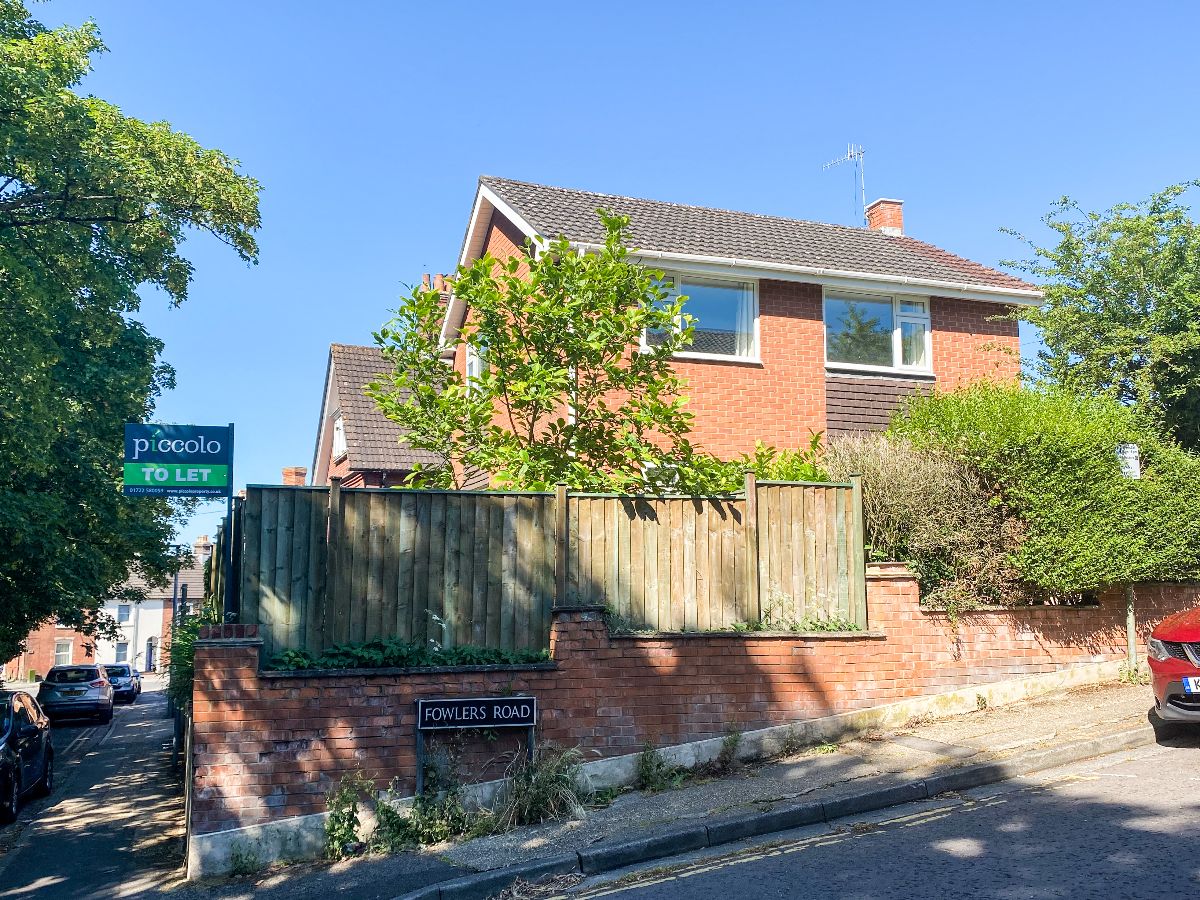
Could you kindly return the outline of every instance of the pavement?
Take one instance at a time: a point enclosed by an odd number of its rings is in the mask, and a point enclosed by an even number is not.
[[[592,875],[683,852],[724,853],[738,846],[736,840],[809,823],[822,829],[836,828],[837,817],[919,799],[929,802],[950,787],[970,787],[1029,770],[1030,759],[1042,768],[1155,741],[1147,716],[1151,701],[1149,687],[1109,684],[948,718],[911,721],[903,728],[804,750],[770,763],[744,765],[727,778],[686,781],[682,787],[652,794],[630,791],[580,819],[525,828],[505,834],[386,857],[366,857],[335,864],[311,863],[281,866],[260,874],[192,883],[182,880],[182,791],[169,769],[170,724],[162,695],[147,691],[135,707],[118,708],[111,733],[103,740],[91,739],[69,778],[41,808],[28,809],[7,854],[2,851],[7,830],[0,832],[0,898],[169,897],[176,900],[322,898],[331,893],[361,900],[387,900],[412,892],[432,897],[486,896],[504,880],[499,870],[515,866],[559,872],[564,860]],[[796,810],[818,813],[797,819]]]
[[[720,822],[748,814],[766,813],[794,803],[832,800],[858,794],[871,785],[910,783],[952,769],[1007,760],[1021,754],[1145,727],[1152,698],[1149,687],[1112,684],[1090,686],[1051,696],[943,719],[915,720],[897,731],[868,733],[853,740],[808,749],[773,763],[746,766],[732,777],[703,781],[655,794],[631,792],[619,796],[608,808],[589,812],[583,820],[551,823],[437,849],[443,859],[467,870],[485,870],[577,851],[617,839],[628,840],[660,830]]]
[[[74,752],[67,771],[58,765],[59,782],[50,798],[23,810],[16,827],[4,830],[8,849],[0,857],[0,898],[36,897],[40,900],[141,896],[166,880],[178,869],[182,856],[182,793],[170,770],[171,722],[166,717],[166,703],[159,678],[146,676],[143,693],[135,704],[115,707],[112,725],[91,729]],[[70,750],[62,746],[57,728],[52,738],[59,753]]]
[[[1013,781],[892,808],[831,824],[816,825],[773,835],[770,841],[693,854],[587,879],[564,879],[542,891],[526,888],[514,896],[582,900],[603,896],[626,900],[725,900],[730,897],[781,898],[799,896],[856,900],[875,898],[971,898],[975,900],[1042,900],[1046,898],[1150,898],[1195,896],[1200,890],[1200,775],[1200,730],[1176,734],[1161,743],[1106,756]]]

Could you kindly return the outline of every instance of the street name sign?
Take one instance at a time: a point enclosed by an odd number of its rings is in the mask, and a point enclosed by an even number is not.
[[[151,424],[125,424],[123,493],[127,495],[152,496],[182,496],[215,498],[230,497],[232,489],[233,426],[207,426]]]
[[[464,698],[425,700],[417,700],[417,729],[424,730],[517,727],[532,728],[536,723],[536,699],[532,697],[505,697],[501,698]]]

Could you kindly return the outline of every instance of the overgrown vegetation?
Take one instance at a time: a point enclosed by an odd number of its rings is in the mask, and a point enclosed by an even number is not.
[[[522,752],[514,752],[505,774],[506,786],[492,814],[496,830],[505,831],[517,826],[537,824],[549,820],[581,815],[590,791],[583,785],[581,767],[583,756],[578,747],[563,748],[550,744],[537,746],[531,758]]]
[[[687,775],[686,768],[669,764],[663,755],[647,742],[638,757],[633,787],[637,790],[656,793],[681,787]]]
[[[465,837],[477,837],[551,820],[581,815],[591,795],[581,776],[582,751],[545,744],[536,747],[531,758],[523,749],[512,753],[505,773],[506,785],[492,809],[469,809],[464,801],[463,787],[451,763],[445,770],[429,769],[424,793],[405,808],[393,782],[385,791],[376,792],[374,783],[361,772],[348,773],[327,795],[326,856],[335,860],[370,852],[390,853]],[[363,835],[363,809],[372,811],[376,825],[369,835]]]
[[[195,672],[194,662],[195,644],[201,628],[206,625],[217,624],[221,622],[221,610],[216,600],[210,598],[205,600],[195,614],[184,616],[172,628],[165,650],[168,674],[166,693],[177,709],[188,710],[192,697]]]
[[[1013,604],[1024,598],[1018,576],[1008,559],[1019,545],[1023,529],[1021,521],[1009,513],[970,465],[949,449],[917,445],[901,434],[845,435],[829,442],[824,461],[832,479],[844,479],[855,473],[861,475],[867,557],[873,561],[894,560],[907,563],[919,580],[924,601],[934,607],[954,610],[981,604]]]
[[[548,661],[548,650],[510,650],[469,645],[442,647],[431,644],[420,644],[396,638],[341,644],[316,654],[304,649],[289,649],[276,654],[267,667],[274,670],[345,669],[479,665],[517,665]]]
[[[1106,397],[1082,398],[1058,391],[1025,389],[984,383],[954,392],[913,399],[891,427],[891,437],[907,441],[918,453],[947,455],[967,469],[979,485],[970,507],[982,513],[979,499],[986,499],[993,536],[988,558],[975,567],[977,597],[1005,601],[1012,597],[1011,586],[1020,585],[1036,596],[1060,600],[1120,583],[1194,578],[1200,573],[1200,460],[1162,437],[1132,409]],[[1139,445],[1143,476],[1137,480],[1123,477],[1116,451],[1125,442]],[[938,560],[918,563],[936,576]]]

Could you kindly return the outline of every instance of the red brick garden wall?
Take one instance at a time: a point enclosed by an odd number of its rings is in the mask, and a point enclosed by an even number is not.
[[[599,610],[560,611],[552,632],[553,663],[535,667],[472,668],[415,673],[292,675],[260,673],[255,625],[217,626],[197,645],[194,705],[194,761],[193,830],[204,833],[323,811],[325,793],[343,774],[360,768],[384,787],[395,777],[408,792],[415,781],[414,699],[425,697],[533,693],[540,703],[539,737],[613,756],[638,751],[646,741],[662,746],[816,717],[1094,661],[1117,659],[1124,655],[1124,605],[1119,593],[1106,595],[1098,607],[1050,607],[979,612],[963,616],[955,627],[942,615],[920,609],[915,581],[899,567],[875,567],[868,578],[870,632],[851,636],[728,634],[610,637]],[[1138,611],[1143,634],[1169,612],[1200,602],[1198,586],[1145,586],[1138,589]]]

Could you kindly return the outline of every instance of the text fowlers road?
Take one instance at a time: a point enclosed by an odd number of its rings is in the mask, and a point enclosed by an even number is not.
[[[509,698],[460,698],[429,700],[418,700],[417,705],[417,728],[421,730],[468,728],[533,727],[536,721],[536,699],[531,697],[513,697]]]

